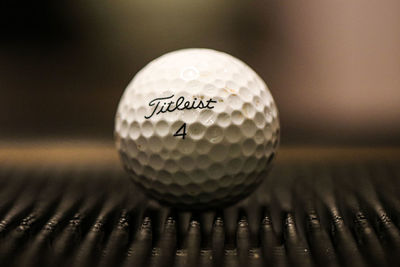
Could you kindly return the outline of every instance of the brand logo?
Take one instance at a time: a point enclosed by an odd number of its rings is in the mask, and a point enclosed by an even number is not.
[[[162,113],[172,112],[184,110],[199,109],[212,109],[214,108],[213,104],[218,102],[211,98],[205,101],[201,99],[195,97],[192,101],[190,100],[186,100],[184,96],[180,96],[174,101],[172,101],[174,95],[170,95],[172,96],[156,98],[150,101],[148,105],[152,107],[152,111],[150,115],[144,116],[145,120]]]

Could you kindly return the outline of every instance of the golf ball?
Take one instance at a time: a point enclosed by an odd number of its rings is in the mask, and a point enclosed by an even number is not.
[[[129,172],[134,183],[144,189],[147,194],[167,204],[193,208],[200,208],[218,206],[237,201],[251,193],[260,183],[266,175],[279,143],[279,123],[276,105],[264,81],[248,66],[240,60],[225,53],[209,49],[184,49],[168,53],[154,60],[137,73],[126,89],[120,101],[115,120],[115,133],[116,145],[125,168]]]

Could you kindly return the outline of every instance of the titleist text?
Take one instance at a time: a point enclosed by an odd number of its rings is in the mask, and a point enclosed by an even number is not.
[[[148,105],[152,107],[152,111],[150,115],[144,116],[146,120],[152,117],[161,113],[173,112],[177,110],[182,111],[180,110],[203,109],[212,109],[214,108],[213,104],[218,102],[211,98],[205,101],[200,99],[194,98],[191,102],[190,100],[186,100],[184,96],[181,96],[176,99],[176,101],[171,101],[174,95],[170,95],[172,96],[156,98],[150,101]]]

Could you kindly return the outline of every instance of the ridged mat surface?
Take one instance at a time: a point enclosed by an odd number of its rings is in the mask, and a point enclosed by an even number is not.
[[[400,160],[370,160],[350,162],[344,160],[313,162],[277,162],[265,183],[249,198],[231,207],[221,210],[194,212],[174,210],[150,201],[133,187],[123,170],[93,165],[87,168],[70,166],[62,167],[46,167],[45,163],[39,168],[20,168],[12,165],[0,166],[0,266],[7,266],[331,266],[397,266],[400,260]]]

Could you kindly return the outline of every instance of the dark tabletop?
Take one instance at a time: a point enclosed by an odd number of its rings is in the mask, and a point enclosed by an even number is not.
[[[134,187],[121,167],[111,144],[84,143],[54,143],[41,144],[0,144],[0,266],[170,266],[375,266],[396,265],[400,259],[400,150],[389,148],[326,148],[284,147],[280,150],[272,171],[257,191],[248,198],[230,207],[223,209],[200,211],[182,211],[163,206],[149,199]]]

